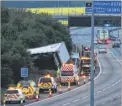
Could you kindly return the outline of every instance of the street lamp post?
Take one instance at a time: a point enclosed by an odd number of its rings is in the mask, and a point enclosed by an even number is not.
[[[92,2],[92,10],[91,23],[91,35],[92,33],[91,38],[91,56],[90,54],[91,58],[90,56],[91,60],[91,67],[90,72],[91,72],[90,76],[91,80],[90,87],[90,106],[94,106],[94,0]]]

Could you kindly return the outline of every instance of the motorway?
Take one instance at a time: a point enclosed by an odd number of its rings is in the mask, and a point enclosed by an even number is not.
[[[120,106],[121,104],[121,95],[120,97],[121,91],[121,63],[122,63],[120,59],[120,49],[112,48],[109,44],[108,53],[106,54],[98,54],[99,65],[100,67],[100,71],[99,75],[95,78],[95,99],[95,105],[93,106]],[[43,100],[25,105],[26,106],[90,106],[89,103],[90,92],[89,87],[90,89],[90,85],[89,83],[87,84],[82,86],[74,89],[65,93],[59,95]],[[90,36],[83,37],[81,36],[72,36],[73,40],[74,43],[85,44],[90,44]],[[87,30],[89,29],[82,29],[78,28],[80,29],[72,30],[72,35],[87,33],[90,34]]]

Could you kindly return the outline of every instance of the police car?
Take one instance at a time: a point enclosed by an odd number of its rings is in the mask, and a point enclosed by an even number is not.
[[[14,87],[9,87],[9,88],[4,95],[4,100],[8,103],[15,102],[19,102],[20,103],[22,99],[24,103],[25,101],[25,96],[20,89],[12,88]]]
[[[40,93],[44,91],[48,91],[50,88],[52,91],[53,92],[57,92],[57,84],[53,77],[49,76],[51,75],[47,75],[43,77],[40,77],[38,83],[39,91]]]

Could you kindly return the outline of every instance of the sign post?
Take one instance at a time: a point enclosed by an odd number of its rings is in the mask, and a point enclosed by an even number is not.
[[[90,55],[91,61],[91,65],[90,72],[91,72],[90,76],[91,80],[90,87],[90,106],[94,106],[94,0],[93,0],[92,5],[92,10],[91,23],[91,51]]]
[[[25,78],[24,79],[24,81],[27,76],[28,78],[28,68],[21,68],[21,77]]]
[[[91,72],[90,76],[91,80],[90,87],[90,106],[94,106],[94,14],[121,14],[121,1],[96,1],[92,0],[92,5],[91,7],[91,3],[86,3],[86,9],[85,7],[86,13],[90,14],[89,13],[91,14],[91,56],[90,54],[91,58],[91,67],[90,72]]]

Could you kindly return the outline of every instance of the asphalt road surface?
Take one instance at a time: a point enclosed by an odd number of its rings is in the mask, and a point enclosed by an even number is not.
[[[120,73],[121,69],[120,64],[117,60],[116,62],[115,56],[114,58],[113,55],[108,49],[108,53],[106,54],[101,54],[97,57],[99,57],[99,61],[101,65],[101,71],[100,75],[95,81],[95,106],[112,106],[111,104],[115,104],[113,106],[120,106],[120,92],[121,94],[120,77],[121,79]],[[84,86],[83,86],[68,92],[67,93],[44,100],[40,101],[39,102],[27,105],[25,106],[90,106],[89,103],[89,84]]]
[[[100,67],[101,72],[95,80],[95,95],[94,93],[95,99],[95,106],[121,106],[120,93],[121,95],[121,81],[120,83],[121,77],[121,60],[119,60],[120,57],[119,52],[120,54],[120,49],[116,50],[116,48],[108,48],[108,53],[106,54],[98,54],[98,56]],[[89,83],[85,85],[77,88],[70,91],[53,97],[43,100],[25,105],[26,106],[90,106],[89,99],[90,95],[90,85]],[[81,40],[84,38],[75,38],[75,43],[82,43],[82,42],[78,40]],[[84,32],[79,29],[76,29],[74,33],[79,33]],[[87,39],[86,41],[84,40],[86,45],[89,41],[90,42],[88,35],[87,37],[83,39]]]

